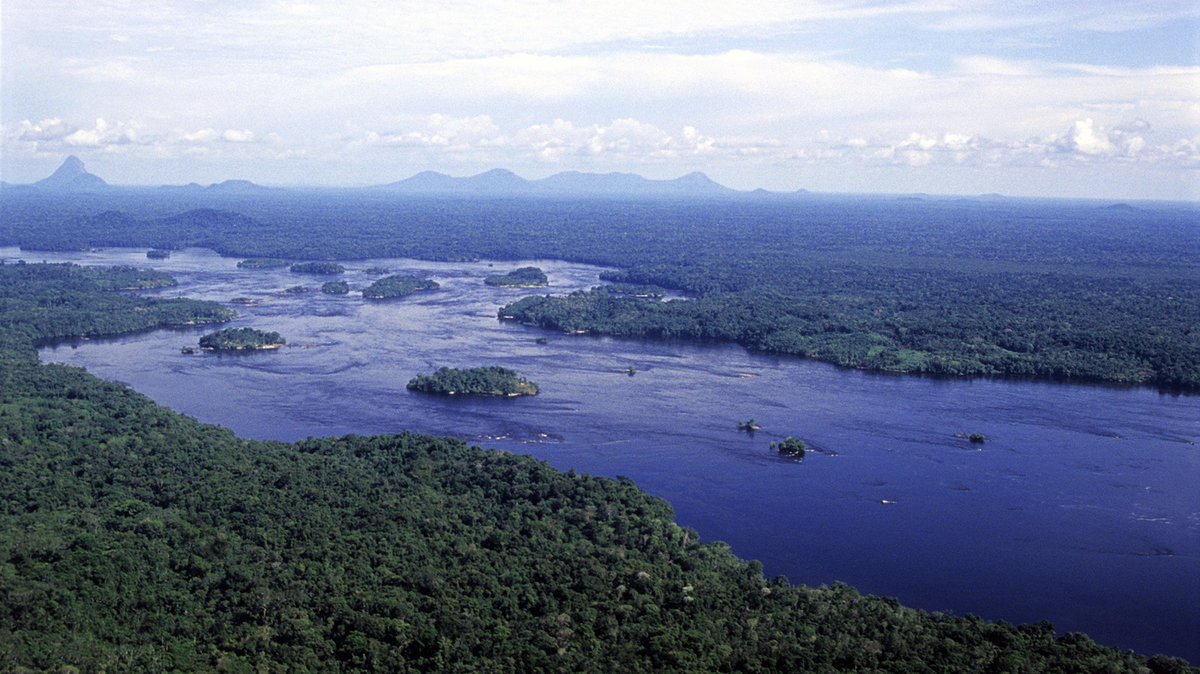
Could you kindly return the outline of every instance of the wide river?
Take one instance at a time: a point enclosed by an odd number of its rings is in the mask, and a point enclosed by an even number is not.
[[[486,286],[483,277],[527,263],[543,267],[552,281],[547,292],[562,293],[595,285],[602,268],[556,261],[440,263],[395,259],[348,262],[344,278],[358,291],[372,280],[367,267],[429,275],[443,288],[387,302],[365,302],[358,293],[330,297],[315,290],[327,279],[277,270],[238,270],[235,261],[204,250],[181,251],[162,261],[147,260],[142,249],[69,254],[33,253],[7,248],[1,258],[132,265],[169,271],[181,284],[158,294],[223,301],[239,296],[257,300],[233,324],[281,332],[288,348],[244,355],[180,354],[206,330],[162,330],[119,338],[66,343],[41,349],[41,360],[82,366],[102,378],[121,381],[169,407],[251,438],[289,440],[312,436],[416,431],[461,437],[475,444],[533,455],[558,467],[607,476],[625,475],[674,506],[679,522],[794,581],[814,586],[839,581],[922,608],[1020,622],[1051,620],[1060,631],[1084,631],[1104,644],[1200,660],[1200,398],[1145,389],[986,379],[954,380],[869,374],[805,360],[750,353],[740,347],[617,340],[534,330],[496,319],[498,307],[530,292]],[[436,397],[406,391],[407,380],[443,365],[466,367],[486,364],[509,366],[541,385],[539,396],[515,399]],[[768,445],[791,434],[817,448],[801,461],[775,457]],[[752,417],[763,427],[753,435],[738,431],[737,422]],[[983,433],[989,440],[977,447],[955,433]],[[280,290],[302,283],[314,292],[285,296]]]

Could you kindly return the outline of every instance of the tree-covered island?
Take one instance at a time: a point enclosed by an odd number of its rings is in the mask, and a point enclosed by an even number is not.
[[[363,297],[367,299],[385,299],[405,297],[421,290],[436,290],[441,286],[433,280],[411,275],[393,275],[379,279],[363,290]]]
[[[339,295],[343,295],[349,293],[349,285],[344,281],[330,281],[321,285],[321,292],[326,294]]]
[[[407,388],[417,391],[447,395],[464,394],[501,396],[512,397],[538,394],[538,385],[526,379],[513,370],[497,366],[486,366],[466,369],[442,367],[432,375],[419,375],[408,382]]]
[[[771,448],[776,451],[779,455],[788,457],[799,458],[804,458],[807,447],[806,443],[802,440],[789,436],[777,443],[771,443]]]
[[[524,288],[543,287],[549,285],[548,277],[540,268],[532,266],[518,268],[505,274],[497,274],[486,277],[485,283],[492,286]]]
[[[146,257],[149,259],[169,259],[171,251],[163,249],[152,249],[146,252]]]
[[[336,275],[344,273],[345,269],[342,265],[332,262],[306,262],[291,265],[289,270],[294,273],[316,274],[323,275]]]
[[[249,258],[241,260],[237,264],[237,268],[248,269],[265,269],[282,267],[288,265],[289,261],[279,258]]]
[[[226,328],[206,335],[200,338],[199,345],[202,349],[216,351],[265,350],[281,348],[287,341],[277,332],[268,332],[246,327],[239,328]]]

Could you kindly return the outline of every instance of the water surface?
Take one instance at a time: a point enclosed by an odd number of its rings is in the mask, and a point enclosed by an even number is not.
[[[232,325],[279,331],[290,347],[251,355],[180,354],[208,329],[163,330],[126,337],[61,344],[41,350],[42,360],[80,365],[103,378],[121,381],[174,409],[252,438],[288,440],[332,434],[416,431],[461,437],[479,445],[535,455],[557,467],[608,476],[625,475],[674,506],[680,523],[697,529],[705,540],[726,540],[740,557],[762,561],[768,573],[813,586],[842,580],[866,592],[899,597],[906,605],[1017,622],[1051,620],[1061,631],[1084,631],[1104,644],[1200,659],[1200,406],[1196,397],[1174,396],[1145,389],[986,379],[952,380],[870,374],[800,359],[752,354],[742,348],[559,335],[496,320],[497,307],[532,291],[486,287],[483,277],[529,263],[544,268],[556,293],[595,286],[602,268],[556,261],[441,263],[397,259],[347,262],[346,280],[358,291],[376,277],[364,271],[373,266],[433,277],[443,289],[394,301],[366,302],[356,293],[333,297],[315,291],[326,278],[273,270],[238,270],[235,260],[192,249],[160,261],[147,260],[142,249],[72,254],[29,253],[0,248],[2,258],[134,265],[170,271],[181,283],[157,294],[223,301],[242,296],[257,300]],[[443,365],[467,367],[485,364],[510,366],[541,385],[538,397],[514,399],[439,397],[408,392],[406,381]],[[799,462],[774,456],[768,445],[792,434],[818,449]],[[753,416],[764,429],[752,435],[737,431],[737,422]],[[988,443],[976,447],[954,433],[986,434]],[[288,296],[279,291],[302,283],[314,291]]]

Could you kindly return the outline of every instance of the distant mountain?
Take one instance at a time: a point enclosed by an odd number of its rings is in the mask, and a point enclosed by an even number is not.
[[[512,194],[524,194],[529,192],[529,182],[509,171],[502,169],[494,169],[477,175],[466,177],[454,177],[434,171],[424,171],[407,179],[376,187],[392,191],[419,194],[507,195]]]
[[[527,180],[507,170],[495,169],[475,176],[455,177],[432,171],[421,172],[405,180],[377,186],[376,189],[415,194],[449,194],[503,196],[704,196],[730,195],[738,193],[713,181],[702,173],[696,172],[671,180],[654,180],[630,173],[612,173],[602,174],[573,171],[559,173],[540,180]]]
[[[34,183],[30,187],[43,190],[66,192],[89,192],[105,190],[110,186],[101,178],[88,172],[83,163],[77,156],[68,156],[55,172],[48,177]]]
[[[204,186],[194,182],[183,185],[164,185],[157,188],[162,190],[181,191],[198,194],[209,193],[244,194],[275,192],[283,191],[283,188],[262,186],[247,180],[233,179]]]

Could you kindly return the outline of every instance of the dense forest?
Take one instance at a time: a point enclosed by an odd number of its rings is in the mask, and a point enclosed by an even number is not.
[[[497,366],[484,366],[464,369],[441,367],[431,375],[420,374],[408,382],[407,388],[421,392],[443,394],[465,394],[507,396],[536,395],[539,389],[537,384],[526,379],[513,370]]]
[[[590,296],[520,303],[522,321],[547,327],[625,336],[730,340],[755,349],[811,357],[853,367],[910,372],[1047,376],[1200,388],[1200,240],[1195,228],[1200,215],[1192,203],[1110,208],[1098,203],[1043,200],[954,201],[830,198],[709,202],[402,199],[359,192],[197,200],[189,204],[143,191],[58,199],[34,195],[7,195],[0,242],[29,248],[82,249],[98,246],[208,247],[227,255],[319,259],[410,256],[441,260],[558,258],[618,267],[609,281],[674,288],[690,300],[650,304],[630,298]]]
[[[911,610],[890,599],[863,596],[844,585],[810,589],[763,577],[760,564],[740,561],[721,543],[700,544],[695,533],[673,524],[671,508],[628,482],[560,472],[527,457],[469,447],[461,441],[414,435],[314,439],[292,444],[246,441],[163,408],[118,384],[101,381],[76,368],[37,364],[33,346],[40,341],[228,319],[228,311],[208,302],[143,299],[113,291],[140,273],[51,265],[1,265],[0,282],[0,669],[7,671],[224,671],[228,672],[447,671],[568,671],[1191,672],[1178,658],[1141,656],[1104,647],[1077,633],[1056,637],[1049,623],[1018,626]]]

